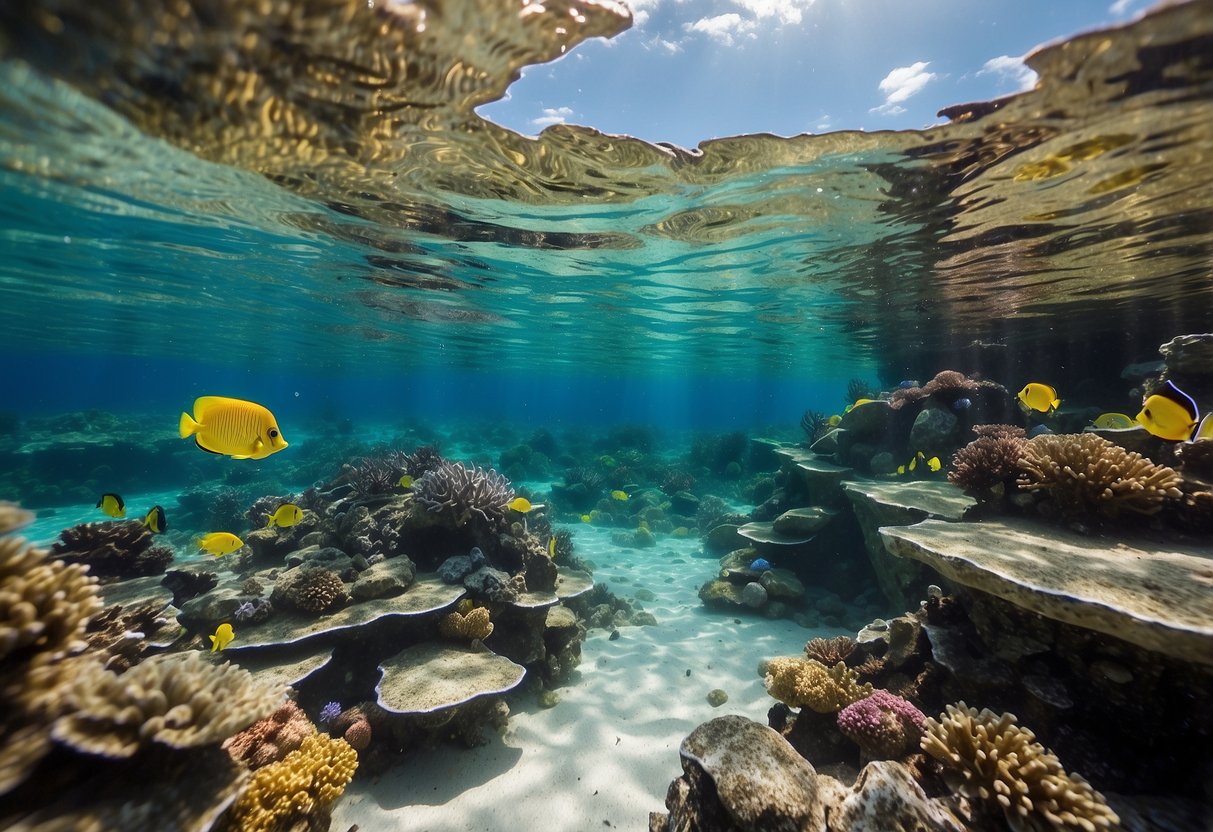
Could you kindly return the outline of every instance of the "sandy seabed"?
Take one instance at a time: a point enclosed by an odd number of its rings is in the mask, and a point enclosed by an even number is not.
[[[774,704],[757,673],[760,661],[771,656],[800,654],[808,638],[837,635],[835,631],[803,629],[791,621],[708,612],[699,601],[696,590],[717,568],[716,560],[695,555],[700,541],[662,538],[650,551],[612,547],[608,530],[581,527],[576,530],[577,551],[596,564],[595,579],[625,598],[644,587],[657,597],[641,604],[657,617],[657,626],[620,628],[620,638],[611,642],[608,632],[593,630],[583,646],[583,661],[553,709],[541,709],[530,693],[511,698],[509,726],[503,737],[489,732],[486,745],[470,750],[451,747],[410,755],[378,778],[353,783],[334,809],[332,830],[344,832],[356,824],[360,832],[486,832],[490,830],[541,829],[545,832],[582,832],[603,828],[646,829],[649,811],[662,811],[669,782],[681,773],[678,750],[683,739],[700,723],[724,714],[740,714],[765,724],[767,711]],[[714,709],[705,699],[717,687],[729,694],[727,703]]]

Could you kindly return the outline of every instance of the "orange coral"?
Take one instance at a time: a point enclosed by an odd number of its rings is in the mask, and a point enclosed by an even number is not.
[[[235,760],[246,763],[252,770],[281,760],[301,746],[304,740],[315,734],[316,730],[304,712],[292,701],[288,701],[275,711],[224,742],[223,746]]]

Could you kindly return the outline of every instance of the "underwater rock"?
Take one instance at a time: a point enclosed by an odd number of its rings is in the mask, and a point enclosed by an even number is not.
[[[758,580],[771,598],[780,598],[794,601],[803,598],[805,594],[805,586],[795,574],[790,570],[779,568],[764,570]]]
[[[195,633],[212,631],[221,623],[233,621],[236,611],[246,599],[241,597],[240,589],[232,587],[221,587],[184,603],[180,608],[177,618],[178,622],[189,631]]]
[[[268,565],[275,566],[281,564],[284,558],[296,548],[296,541],[291,537],[279,535],[276,529],[258,528],[244,535],[242,539],[252,552],[254,562],[260,565]]]
[[[751,608],[756,609],[760,608],[768,602],[768,595],[767,591],[760,583],[754,582],[750,582],[743,586],[741,592],[741,602],[745,605]]]
[[[380,663],[381,678],[376,688],[379,706],[389,712],[399,714],[427,714],[466,704],[478,698],[503,694],[517,687],[526,675],[525,668],[502,656],[486,651],[479,652],[433,643],[423,643],[406,649]]]
[[[739,525],[728,523],[723,523],[712,528],[704,538],[704,547],[707,552],[715,554],[720,554],[747,546],[747,540],[738,534]]]
[[[416,567],[407,556],[398,556],[378,562],[361,573],[349,589],[350,597],[356,602],[399,595],[408,589],[416,579]]]
[[[161,582],[164,587],[173,593],[172,605],[180,609],[184,603],[214,589],[218,583],[218,574],[212,571],[179,569],[181,570],[168,570]]]
[[[355,566],[353,559],[340,549],[333,547],[323,547],[314,545],[289,553],[285,558],[285,563],[288,568],[301,567],[307,569],[325,569],[335,573],[341,577],[343,581],[352,581],[356,579],[359,571]]]
[[[720,609],[731,610],[743,605],[741,587],[726,580],[714,579],[701,586],[698,596],[706,606]]]
[[[894,830],[915,830],[919,832],[963,832],[969,827],[956,816],[943,800],[928,797],[907,767],[901,763],[886,761],[872,761],[864,767],[851,790],[839,804],[829,810],[830,832],[890,832]]]
[[[447,558],[438,566],[437,575],[445,582],[451,584],[458,584],[463,582],[464,578],[487,564],[489,560],[478,547],[473,547],[468,555],[458,555]]]
[[[958,419],[951,411],[938,407],[927,406],[916,416],[910,431],[908,449],[911,453],[924,452],[928,457],[949,452],[958,444],[956,438]]]
[[[833,456],[839,452],[844,443],[849,447],[851,441],[847,436],[847,432],[838,427],[828,431],[810,445],[810,452],[824,456]]]
[[[671,507],[672,511],[680,515],[691,517],[695,516],[699,506],[700,502],[699,498],[692,493],[687,491],[678,491],[670,497]]]
[[[1163,357],[1168,376],[1179,375],[1213,375],[1213,333],[1179,335],[1159,347],[1159,352]]]
[[[706,701],[713,707],[718,707],[726,703],[729,697],[726,691],[717,688],[710,691],[706,697]]]
[[[838,428],[845,431],[860,439],[868,439],[881,436],[887,430],[891,417],[891,410],[888,401],[876,400],[854,407],[842,415]]]
[[[497,602],[513,602],[518,600],[521,591],[525,591],[525,583],[513,578],[509,574],[488,566],[483,566],[465,577],[463,581],[464,587],[475,596]]]

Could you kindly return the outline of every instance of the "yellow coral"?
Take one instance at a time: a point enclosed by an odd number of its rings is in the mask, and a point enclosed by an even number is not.
[[[1002,808],[1011,829],[1017,832],[1043,832],[1060,829],[1081,829],[1087,832],[1118,827],[1120,818],[1106,805],[1103,797],[1080,776],[1066,773],[1054,754],[1036,741],[1032,732],[1015,724],[1017,718],[1008,712],[998,716],[986,708],[979,712],[962,702],[948,706],[938,720],[927,718],[921,748],[946,765],[949,779],[963,796],[987,801]]]
[[[833,713],[871,694],[873,685],[866,683],[859,686],[857,673],[840,661],[829,668],[815,660],[792,657],[774,658],[767,663],[765,683],[770,695],[791,707],[807,707],[819,713]]]
[[[460,640],[486,639],[492,632],[493,628],[488,609],[483,607],[477,607],[464,614],[457,612],[450,613],[440,622],[439,629],[441,635],[445,638]]]
[[[248,786],[230,811],[231,827],[246,832],[264,832],[285,828],[318,810],[322,810],[341,796],[357,769],[357,753],[345,740],[322,734],[307,738],[299,748],[280,761],[266,766],[255,772]]]

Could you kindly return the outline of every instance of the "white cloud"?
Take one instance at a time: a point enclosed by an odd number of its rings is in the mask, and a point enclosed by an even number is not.
[[[750,12],[758,19],[772,17],[777,18],[781,25],[794,25],[802,22],[804,10],[813,5],[816,0],[732,0],[736,5]]]
[[[982,69],[978,71],[976,75],[992,74],[998,76],[1001,81],[1009,82],[1014,85],[1017,91],[1025,91],[1033,88],[1038,78],[1037,73],[1029,68],[1024,64],[1022,56],[1016,57],[1002,55],[986,61]]]
[[[531,120],[531,124],[536,127],[542,128],[555,124],[564,123],[568,117],[573,116],[573,109],[563,106],[555,108],[544,108],[542,116]]]
[[[659,6],[662,0],[627,0],[627,5],[631,8],[635,28],[642,28],[649,19],[653,10]]]
[[[670,54],[676,54],[683,51],[683,47],[680,42],[669,40],[659,37],[655,37],[644,43],[647,49],[651,50],[655,49],[662,50]]]
[[[935,74],[925,71],[930,62],[919,61],[909,66],[896,68],[890,71],[879,84],[879,90],[885,94],[885,102],[879,106],[872,108],[868,111],[886,115],[897,115],[905,112],[905,108],[900,106],[904,102],[922,90],[929,82],[939,77]]]
[[[815,126],[815,130],[818,132],[826,132],[834,128],[831,114],[825,114],[820,117]]]
[[[1108,9],[1109,14],[1118,17],[1123,16],[1127,14],[1131,6],[1133,6],[1136,0],[1116,0]]]
[[[701,19],[683,25],[684,30],[691,33],[700,33],[727,46],[732,46],[734,42],[734,35],[746,34],[752,31],[755,25],[753,21],[743,19],[738,13],[727,13]]]

